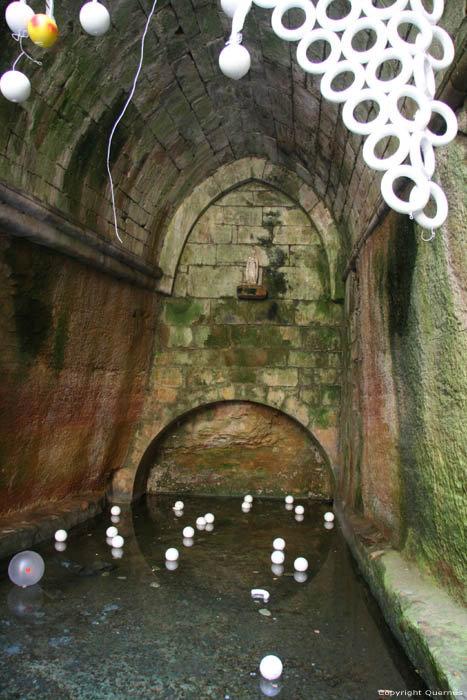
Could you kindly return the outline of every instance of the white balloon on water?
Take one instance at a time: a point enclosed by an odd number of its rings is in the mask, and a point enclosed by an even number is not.
[[[261,661],[259,667],[260,672],[263,677],[268,680],[275,680],[281,676],[283,668],[283,665],[279,657],[272,655],[266,655]]]

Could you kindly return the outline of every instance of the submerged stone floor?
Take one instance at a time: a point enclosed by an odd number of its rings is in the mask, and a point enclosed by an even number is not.
[[[378,697],[378,689],[426,691],[423,683],[394,640],[365,584],[358,575],[338,525],[330,531],[322,527],[326,504],[307,505],[304,522],[297,522],[281,501],[257,501],[249,513],[242,513],[239,499],[185,498],[185,513],[179,518],[172,512],[173,497],[151,497],[133,508],[126,507],[117,526],[125,538],[122,558],[113,558],[104,533],[110,522],[107,514],[71,530],[66,551],[56,552],[51,541],[35,548],[47,561],[44,575],[38,586],[22,589],[12,585],[6,574],[4,559],[0,581],[0,699],[21,698],[32,700],[108,700],[131,698],[236,700],[277,695],[286,700],[324,699],[368,700]],[[279,685],[262,684],[258,666],[263,655],[278,654],[285,668]],[[184,546],[181,529],[209,510],[216,516],[213,531],[196,531],[193,546]],[[284,572],[271,571],[272,540],[279,535],[287,541]],[[308,580],[299,582],[293,576],[293,560],[302,555],[309,560]],[[179,547],[181,557],[176,571],[165,568],[165,550],[171,546]],[[271,592],[268,604],[253,600],[249,591],[258,586]]]

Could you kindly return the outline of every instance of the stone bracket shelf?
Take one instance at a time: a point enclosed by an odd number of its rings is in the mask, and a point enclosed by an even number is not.
[[[241,285],[237,287],[237,298],[247,300],[262,300],[267,299],[268,294],[267,289],[264,285]]]

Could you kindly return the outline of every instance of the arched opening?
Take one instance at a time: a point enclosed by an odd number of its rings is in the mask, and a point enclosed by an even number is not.
[[[180,493],[223,495],[241,495],[249,491],[259,496],[279,497],[286,493],[313,499],[330,500],[333,492],[332,475],[329,460],[323,448],[311,432],[281,411],[262,404],[246,401],[225,401],[200,406],[179,416],[154,438],[143,456],[135,478],[135,488],[138,493]]]

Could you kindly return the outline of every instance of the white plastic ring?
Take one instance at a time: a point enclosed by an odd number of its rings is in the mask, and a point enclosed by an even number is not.
[[[279,0],[253,0],[254,3],[258,6],[264,9],[271,9],[275,8],[278,3]]]
[[[398,128],[391,124],[387,124],[372,131],[365,141],[363,148],[363,157],[368,166],[375,170],[381,171],[386,170],[402,163],[409,152],[411,140],[408,131],[404,129]],[[390,156],[383,158],[379,158],[374,151],[376,144],[385,137],[398,137],[399,145],[396,151]]]
[[[404,11],[393,15],[387,24],[388,40],[394,48],[414,54],[420,50],[424,51],[428,48],[432,41],[433,37],[432,27],[427,19],[411,11]],[[406,41],[399,35],[398,30],[399,25],[404,23],[413,24],[419,29],[420,33],[417,37],[417,41],[411,42]]]
[[[328,16],[326,12],[327,8],[334,0],[318,0],[316,8],[316,16],[319,23],[324,29],[328,29],[335,32],[341,31],[352,25],[360,16],[362,11],[361,0],[352,0],[350,12],[344,17],[337,19],[333,19]]]
[[[376,89],[367,88],[356,92],[348,98],[343,107],[342,116],[344,122],[347,128],[357,134],[366,135],[370,133],[387,122],[388,114],[388,109],[387,96],[381,91]],[[360,122],[355,119],[354,114],[354,110],[357,105],[366,100],[370,100],[376,102],[379,107],[379,113],[376,118],[368,122]]]
[[[413,61],[413,71],[415,86],[422,91],[429,99],[433,99],[436,91],[436,83],[433,68],[427,54],[423,52],[415,55]]]
[[[389,207],[398,212],[405,214],[409,214],[424,208],[428,202],[430,194],[429,181],[421,170],[419,170],[410,165],[398,165],[386,171],[381,180],[381,191],[382,195]],[[412,190],[409,201],[405,201],[401,199],[394,193],[393,186],[394,181],[402,176],[412,180],[416,186]]]
[[[400,51],[393,48],[386,48],[368,62],[366,69],[366,81],[369,87],[382,90],[387,93],[406,84],[412,75],[413,67],[413,58],[409,53]],[[401,69],[399,74],[393,78],[388,80],[380,80],[376,74],[378,69],[381,64],[390,60],[398,60],[401,64]]]
[[[448,204],[446,196],[441,187],[436,183],[429,181],[429,194],[434,200],[436,204],[436,213],[432,218],[425,215],[422,209],[414,211],[413,214],[415,221],[421,226],[428,229],[432,229],[439,228],[446,220],[448,213]]]
[[[440,114],[444,119],[446,123],[446,130],[444,134],[440,135],[436,134],[427,128],[425,131],[425,135],[431,142],[435,146],[445,145],[454,139],[457,133],[458,125],[456,116],[452,109],[445,103],[434,99],[430,104],[431,111]]]
[[[375,7],[372,2],[372,0],[361,0],[362,9],[368,17],[376,17],[377,19],[384,20],[388,19],[393,16],[394,13],[402,11],[406,8],[408,0],[396,0],[393,4],[388,7]]]
[[[320,89],[323,96],[330,101],[335,103],[344,102],[355,92],[361,90],[365,82],[365,72],[363,66],[358,62],[351,60],[344,60],[336,63],[329,68],[324,74],[321,80]],[[332,88],[332,83],[336,76],[345,72],[352,72],[354,77],[353,83],[348,87],[342,90],[337,91]]]
[[[442,28],[437,26],[432,27],[433,40],[437,39],[441,45],[443,52],[442,58],[436,58],[427,51],[427,57],[432,67],[436,71],[447,68],[452,62],[454,58],[455,52],[454,44],[449,34]],[[416,42],[418,47],[418,43]]]
[[[432,24],[436,24],[443,14],[444,10],[444,0],[433,0],[433,8],[431,12],[427,11],[424,6],[422,0],[410,0],[410,4],[413,11],[418,13],[422,15]]]
[[[345,30],[341,38],[342,46],[342,51],[346,58],[355,60],[360,63],[367,63],[372,57],[377,55],[386,47],[387,41],[387,32],[386,25],[381,21],[375,18],[369,17],[361,17]],[[374,44],[370,49],[363,51],[358,51],[353,48],[352,42],[356,34],[367,29],[373,30],[377,36]]]
[[[424,93],[416,87],[412,85],[407,85],[391,92],[388,96],[389,118],[394,124],[406,129],[410,132],[417,131],[426,127],[431,117],[431,103]],[[409,119],[402,115],[398,106],[398,100],[402,97],[408,97],[417,102],[419,108],[415,114],[413,119]]]
[[[410,161],[413,166],[418,169],[423,170],[427,178],[430,179],[434,173],[435,167],[435,157],[433,145],[424,131],[418,131],[411,134],[410,145]]]
[[[297,47],[297,61],[303,70],[308,73],[317,74],[323,73],[331,66],[339,60],[341,53],[341,43],[339,37],[332,31],[320,28],[313,30],[305,35],[300,41]],[[307,54],[307,50],[312,43],[321,40],[328,42],[330,46],[330,54],[325,60],[318,62],[313,62],[308,59]]]
[[[316,13],[313,4],[307,0],[280,0],[273,11],[271,18],[271,25],[273,30],[278,37],[287,41],[299,41],[304,35],[312,30],[316,20]],[[283,25],[282,20],[284,13],[291,9],[300,8],[305,14],[305,18],[303,24],[298,27],[290,29]]]

